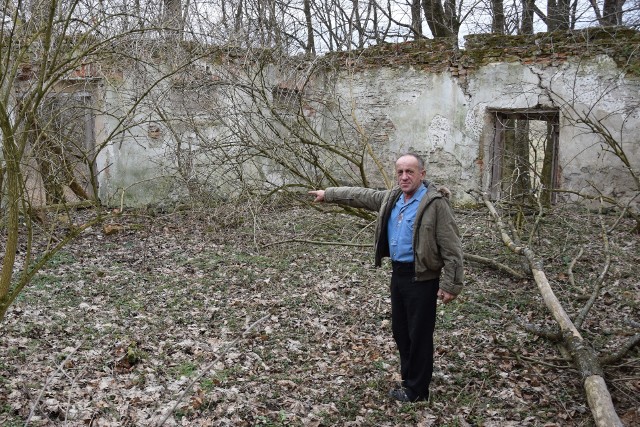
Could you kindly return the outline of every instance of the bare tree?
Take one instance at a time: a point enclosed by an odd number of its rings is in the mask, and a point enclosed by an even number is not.
[[[61,4],[53,0],[43,0],[32,4],[28,10],[23,3],[5,0],[5,19],[0,27],[0,73],[3,77],[0,86],[0,135],[2,146],[0,166],[0,227],[4,240],[2,268],[0,275],[0,319],[37,272],[59,251],[87,228],[107,217],[99,208],[96,159],[100,152],[145,120],[138,112],[145,98],[150,97],[159,84],[192,61],[192,55],[167,55],[172,61],[154,66],[151,57],[160,51],[160,40],[149,44],[149,39],[156,35],[159,16],[140,16],[138,22],[156,23],[146,35],[144,27],[123,31],[131,22],[121,14],[121,5],[116,4],[110,9],[99,3],[94,5],[77,2]],[[90,100],[104,86],[118,94],[136,100],[130,108],[122,109],[105,105],[101,108]],[[131,92],[114,75],[114,64],[137,67],[147,74]],[[110,122],[110,128],[96,140],[94,118],[99,115]],[[79,206],[95,206],[95,211],[81,215],[73,209]],[[161,47],[167,52],[172,47],[165,44]],[[143,43],[147,49],[136,50]]]
[[[241,194],[270,195],[298,199],[301,191],[330,185],[353,184],[368,186],[390,186],[391,182],[385,171],[385,165],[373,148],[374,138],[370,123],[363,123],[348,106],[355,108],[355,100],[333,85],[334,79],[327,79],[327,86],[317,87],[316,80],[327,64],[319,59],[262,57],[260,49],[245,51],[245,56],[234,60],[232,67],[214,68],[215,80],[193,80],[190,85],[174,88],[173,99],[166,98],[155,103],[156,114],[178,144],[171,149],[176,175],[189,190],[194,202]],[[200,103],[193,105],[197,93]],[[363,212],[357,212],[364,216],[371,216]]]
[[[181,0],[163,0],[164,11],[163,18],[163,26],[169,37],[174,37],[178,39],[182,39],[182,35],[184,28],[183,8]]]
[[[522,0],[522,15],[520,29],[520,34],[534,34],[534,28],[533,21],[534,17],[535,1],[533,0]]]
[[[504,6],[502,0],[491,0],[492,12],[492,33],[503,34],[505,33],[505,25]]]
[[[316,55],[315,41],[314,37],[312,16],[311,5],[311,0],[303,0],[305,21],[307,36],[307,42],[305,48],[306,52],[311,55]]]
[[[455,0],[445,0],[443,4],[438,0],[422,0],[423,9],[427,23],[432,33],[435,38],[456,36],[458,34],[460,23],[458,19]]]
[[[411,26],[413,30],[416,39],[420,38],[423,34],[422,27],[422,15],[421,0],[413,0],[411,7]]]
[[[547,27],[548,31],[567,30],[573,28],[570,12],[570,4],[569,0],[548,0],[547,5]]]
[[[594,0],[589,0],[598,21],[601,26],[608,26],[623,25],[623,18],[624,6],[627,0],[605,0],[601,11],[599,4]]]

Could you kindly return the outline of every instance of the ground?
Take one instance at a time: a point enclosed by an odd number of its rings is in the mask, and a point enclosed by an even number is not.
[[[386,393],[399,381],[398,360],[389,325],[388,265],[374,269],[371,246],[374,223],[349,215],[306,208],[263,206],[259,209],[229,204],[208,210],[154,214],[148,211],[129,212],[108,221],[111,228],[94,227],[60,252],[35,278],[0,324],[0,426],[153,426],[171,409],[166,425],[205,426],[591,426],[593,422],[579,376],[554,344],[524,331],[515,318],[546,327],[554,325],[531,279],[518,280],[483,264],[466,263],[466,290],[454,303],[439,306],[436,339],[436,370],[430,403],[404,404],[391,401]],[[565,210],[544,216],[530,243],[541,256],[551,285],[570,315],[575,315],[591,294],[591,287],[606,260],[597,214]],[[640,236],[628,233],[633,224],[624,219],[609,236],[612,267],[582,333],[602,355],[611,353],[637,331],[640,302]],[[640,355],[637,347],[604,371],[618,414],[628,426],[640,424]],[[473,208],[456,211],[466,251],[521,268],[523,263],[503,247],[485,210]],[[582,247],[585,251],[573,268],[575,285],[566,268]],[[616,223],[617,216],[604,216],[607,227]],[[526,215],[523,226],[531,226],[536,217]]]

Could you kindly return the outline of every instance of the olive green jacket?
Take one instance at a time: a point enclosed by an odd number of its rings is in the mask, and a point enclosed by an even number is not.
[[[413,233],[413,244],[416,280],[430,280],[440,277],[440,288],[456,296],[462,291],[464,277],[463,268],[463,252],[458,230],[448,198],[448,190],[440,189],[425,180],[423,184],[428,188],[427,194],[423,197],[417,210]],[[375,265],[379,267],[384,257],[390,256],[387,233],[387,225],[392,210],[402,192],[399,187],[389,190],[377,190],[359,187],[330,187],[325,190],[324,201],[379,212],[375,233]]]

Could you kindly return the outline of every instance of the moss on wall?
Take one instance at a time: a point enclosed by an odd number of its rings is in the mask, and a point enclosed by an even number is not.
[[[436,72],[448,70],[459,56],[459,52],[456,39],[442,39],[422,40],[399,43],[384,43],[364,49],[356,50],[349,52],[335,52],[328,54],[325,58],[325,63],[333,67],[345,67],[358,70],[383,67],[403,67],[410,66],[428,71]]]
[[[612,58],[620,68],[633,75],[640,76],[640,32],[629,28],[617,27],[608,28],[599,27],[581,30],[541,33],[532,35],[510,36],[492,34],[472,35],[465,37],[465,49],[464,54],[476,68],[491,62],[518,62],[528,64],[550,65],[555,66],[571,58],[589,59],[603,54]]]
[[[325,59],[327,66],[335,69],[346,68],[357,70],[381,67],[405,67],[409,66],[432,72],[450,71],[455,76],[467,74],[461,70],[473,70],[489,63],[501,62],[511,63],[534,64],[540,66],[557,66],[569,60],[593,58],[600,55],[606,55],[612,58],[621,69],[632,75],[640,77],[640,32],[633,29],[621,27],[598,27],[589,29],[510,36],[495,34],[479,34],[465,36],[465,49],[458,49],[456,39],[423,40],[393,44],[385,43],[365,49],[348,52],[338,52],[327,55]]]

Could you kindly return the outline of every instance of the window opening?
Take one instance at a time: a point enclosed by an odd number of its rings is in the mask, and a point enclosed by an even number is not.
[[[285,115],[289,114],[294,115],[300,113],[301,100],[302,92],[298,89],[289,87],[282,85],[273,87],[272,91],[272,95],[275,107],[280,110],[280,113]]]
[[[494,137],[490,155],[491,163],[490,194],[493,199],[519,200],[525,202],[538,192],[544,204],[555,203],[556,199],[553,189],[557,187],[558,172],[557,168],[559,124],[559,114],[557,110],[535,110],[511,111],[492,111],[494,118]]]

